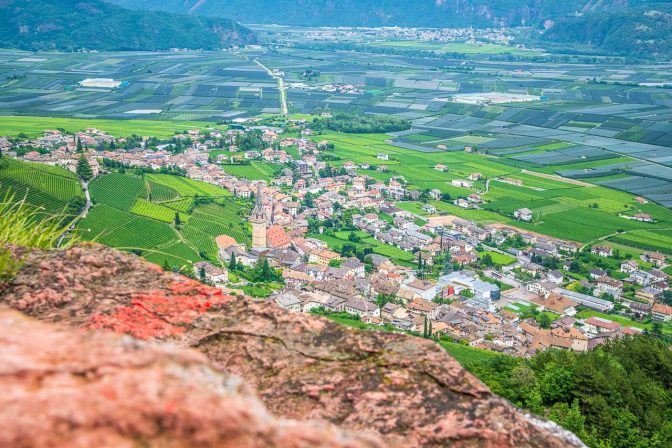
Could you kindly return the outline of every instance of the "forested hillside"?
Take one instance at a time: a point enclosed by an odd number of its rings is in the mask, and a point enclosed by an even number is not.
[[[560,1],[538,0],[410,0],[403,2],[387,0],[262,0],[251,2],[244,0],[109,0],[129,8],[154,9],[210,16],[227,17],[246,23],[271,23],[310,26],[392,26],[443,27],[472,26],[476,27],[525,26],[536,30],[531,34],[533,42],[568,51],[567,43],[577,44],[606,53],[619,54],[668,55],[670,36],[670,3],[659,0],[566,0]]]
[[[409,0],[402,2],[394,0],[260,0],[252,2],[245,0],[113,0],[113,2],[130,8],[159,9],[180,12],[227,17],[246,23],[272,23],[317,26],[349,25],[354,26],[381,26],[388,25],[411,26],[512,26],[541,24],[545,19],[555,19],[571,14],[641,3],[646,0],[567,0],[559,1],[537,0]]]
[[[579,17],[573,17],[560,21],[545,33],[543,37],[545,41],[561,44],[566,43],[587,44],[611,53],[627,55],[644,53],[654,55],[670,55],[672,40],[672,3],[661,3],[654,5],[631,8],[592,12]]]
[[[173,48],[206,49],[216,49],[231,45],[252,42],[256,39],[251,31],[230,20],[221,18],[203,18],[171,13],[151,11],[130,11],[99,0],[0,0],[0,46],[33,50],[165,50]]]

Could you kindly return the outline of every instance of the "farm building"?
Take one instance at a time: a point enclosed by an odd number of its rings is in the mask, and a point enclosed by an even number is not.
[[[110,89],[114,89],[119,88],[122,84],[122,82],[109,78],[87,78],[78,84],[82,87],[93,88]]]

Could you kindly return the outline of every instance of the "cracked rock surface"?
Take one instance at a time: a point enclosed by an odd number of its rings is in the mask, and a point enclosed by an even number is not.
[[[0,446],[17,448],[30,447],[170,447],[237,448],[241,447],[334,448],[380,448],[384,446],[376,437],[347,433],[325,423],[280,419],[273,417],[240,378],[215,370],[203,355],[171,346],[149,343],[109,333],[94,334],[37,322],[16,312],[3,309],[0,313],[0,418]]]
[[[64,251],[35,251],[22,255],[24,265],[11,285],[0,293],[0,303],[39,319],[89,329],[108,330],[141,339],[163,341],[202,352],[218,369],[240,376],[253,388],[272,413],[289,419],[327,421],[347,431],[372,431],[380,435],[388,446],[427,447],[583,447],[575,436],[552,423],[526,415],[505,400],[495,396],[437,345],[424,339],[404,335],[356,330],[310,315],[287,313],[271,303],[226,296],[219,291],[172,273],[166,273],[134,256],[97,246],[75,248]]]

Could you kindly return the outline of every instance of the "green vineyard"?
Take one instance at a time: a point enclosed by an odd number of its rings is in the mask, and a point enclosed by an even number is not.
[[[179,195],[177,191],[173,189],[162,184],[151,181],[147,181],[148,190],[148,194],[151,201],[157,202],[161,202],[174,200],[179,198]]]
[[[185,224],[188,220],[189,216],[183,213],[180,213],[174,210],[164,206],[150,202],[142,198],[138,198],[135,203],[130,212],[134,214],[154,219],[168,223],[173,223],[176,217],[176,213],[179,213],[180,221]]]
[[[231,196],[231,193],[220,187],[210,184],[193,180],[185,177],[176,176],[164,174],[150,174],[145,177],[151,182],[174,190],[182,197],[191,197],[195,196],[208,197],[222,197]]]
[[[77,197],[84,198],[78,179],[71,173],[63,168],[23,162],[7,158],[3,158],[0,164],[0,196],[4,198],[8,194],[14,196],[15,200],[26,198],[26,202],[49,213],[57,213],[62,212],[70,201]]]
[[[250,232],[246,223],[242,218],[246,213],[244,207],[234,200],[229,192],[217,186],[177,176],[151,174],[141,177],[128,174],[113,173],[100,178],[91,183],[90,189],[94,205],[88,216],[78,224],[78,232],[83,239],[96,241],[103,244],[139,253],[148,260],[157,264],[181,267],[202,260],[204,256],[211,260],[217,260],[217,247],[214,239],[220,235],[230,235],[240,243],[251,244]],[[205,205],[197,205],[197,196],[210,202]],[[179,212],[180,226],[175,226],[175,214]]]
[[[136,200],[140,197],[145,198],[147,194],[145,183],[141,178],[133,176],[113,173],[97,179],[91,183],[90,188],[91,197],[94,204],[100,203],[109,205],[121,210],[128,211],[135,205]]]
[[[189,198],[184,198],[171,201],[161,202],[161,206],[167,207],[180,212],[187,213],[190,211],[194,203],[194,198],[187,197]]]

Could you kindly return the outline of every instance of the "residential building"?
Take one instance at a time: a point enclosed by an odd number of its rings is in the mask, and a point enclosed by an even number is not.
[[[194,273],[199,279],[203,273],[206,278],[203,279],[215,285],[222,285],[228,282],[228,272],[226,269],[217,267],[209,262],[204,261],[202,262],[198,262],[194,264]]]
[[[518,209],[514,211],[514,218],[522,221],[531,222],[533,218],[533,214],[531,210],[528,208],[521,208],[523,209]]]
[[[606,319],[598,317],[591,317],[583,321],[585,331],[589,334],[594,336],[603,333],[608,332],[612,332],[620,328],[620,324],[616,322]]]
[[[613,254],[613,250],[610,246],[600,245],[596,245],[591,248],[591,253],[598,256],[603,257],[611,257]]]
[[[366,317],[380,317],[380,310],[375,304],[359,299],[355,298],[351,298],[345,302],[344,307],[345,312],[350,314],[357,315],[361,318]]]
[[[665,322],[672,322],[672,307],[664,304],[658,303],[653,306],[652,311],[652,315],[653,319],[658,321]]]

